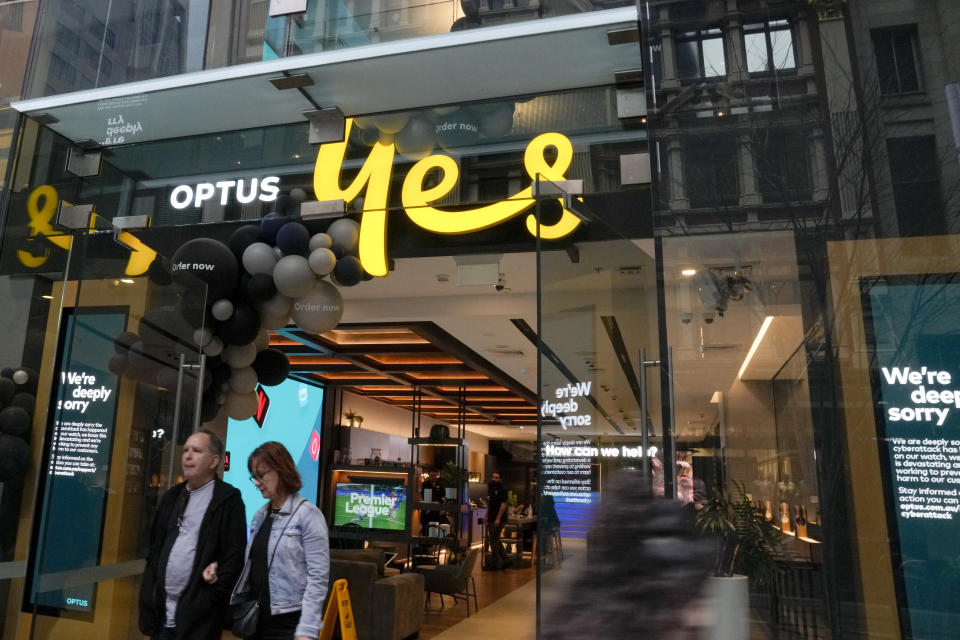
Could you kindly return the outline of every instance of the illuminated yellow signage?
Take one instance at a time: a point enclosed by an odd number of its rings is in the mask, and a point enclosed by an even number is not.
[[[322,145],[317,156],[314,177],[314,191],[318,200],[354,200],[365,190],[359,245],[359,257],[365,270],[373,276],[387,276],[386,237],[387,201],[395,151],[394,144],[375,144],[357,176],[345,190],[340,187],[341,170],[353,121],[347,119],[345,142]],[[417,225],[432,232],[446,234],[459,234],[482,230],[506,221],[531,208],[535,203],[530,186],[503,201],[469,210],[447,211],[429,206],[450,193],[459,180],[459,167],[453,158],[443,155],[431,155],[420,160],[410,170],[402,183],[401,198],[406,215]],[[539,135],[529,143],[524,154],[524,168],[532,180],[565,181],[565,173],[573,160],[573,148],[569,139],[561,134],[552,132]],[[540,225],[540,238],[556,240],[573,232],[581,220],[565,208],[561,218],[554,225]],[[424,179],[431,170],[439,170],[443,176],[436,186],[424,189]],[[528,215],[525,225],[530,234],[537,236],[536,216]],[[556,159],[552,164],[546,160],[547,148],[556,149]]]
[[[50,185],[41,185],[33,190],[28,197],[27,202],[28,226],[31,238],[42,237],[61,249],[68,250],[72,245],[73,237],[56,230],[51,224],[60,198],[55,188]],[[119,234],[118,239],[132,249],[125,271],[125,275],[138,276],[146,272],[156,256],[156,252],[130,233],[125,231]],[[37,268],[43,265],[49,257],[49,252],[39,256],[32,255],[29,251],[17,250],[17,257],[22,264],[29,268]],[[95,229],[96,214],[92,214],[89,226],[90,231]],[[39,206],[42,198],[43,205]]]

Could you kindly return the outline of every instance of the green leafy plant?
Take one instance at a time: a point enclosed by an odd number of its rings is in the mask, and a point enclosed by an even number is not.
[[[466,482],[468,473],[453,461],[447,461],[440,470],[441,479],[445,486],[453,488],[458,486],[462,483]]]
[[[745,575],[756,584],[768,584],[779,570],[776,559],[782,545],[780,533],[758,514],[746,493],[742,484],[735,483],[739,495],[735,497],[722,487],[715,487],[701,505],[696,518],[697,527],[703,534],[715,537],[716,545],[714,575],[719,576]]]

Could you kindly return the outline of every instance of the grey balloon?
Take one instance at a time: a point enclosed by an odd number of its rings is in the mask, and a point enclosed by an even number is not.
[[[227,299],[221,299],[214,302],[211,308],[211,312],[214,318],[220,321],[225,321],[233,315],[234,309],[233,303]]]
[[[298,298],[310,292],[313,287],[315,276],[311,269],[307,259],[298,255],[283,256],[277,263],[273,272],[274,282],[278,291],[282,294],[291,298]]]
[[[311,252],[319,248],[331,249],[333,245],[333,240],[327,233],[317,233],[312,236],[309,242],[309,248]]]
[[[292,301],[288,297],[278,293],[274,297],[258,306],[258,310],[261,316],[284,316],[289,317]]]
[[[339,322],[343,313],[343,299],[338,289],[329,283],[321,280],[317,281],[313,289],[307,294],[295,300],[292,310],[292,319],[302,330],[320,333],[333,329]]]
[[[283,254],[282,250],[278,247],[274,247],[273,250],[275,255],[278,260],[282,258]]]
[[[305,190],[299,187],[291,189],[290,196],[295,202],[301,203],[305,201],[307,194]]]
[[[275,330],[285,327],[290,321],[290,314],[284,314],[282,315],[261,315],[261,325],[264,329]]]
[[[253,343],[255,346],[258,352],[263,350],[269,347],[269,333],[265,328],[261,328],[258,333]]]
[[[252,367],[246,367],[234,370],[229,379],[229,383],[231,391],[241,394],[248,393],[254,391],[259,380],[257,375]]]
[[[218,337],[214,336],[203,348],[204,353],[209,356],[218,356],[223,350],[223,341]]]
[[[23,370],[18,370],[13,373],[12,379],[15,383],[19,385],[27,384],[29,377],[27,372]]]
[[[308,258],[308,262],[311,269],[316,275],[322,277],[326,276],[333,271],[337,261],[336,256],[332,250],[327,248],[319,248],[312,250]]]
[[[340,255],[355,255],[357,251],[359,241],[360,225],[352,219],[346,218],[341,218],[333,222],[327,230],[327,234],[332,238],[335,247],[340,249]]]
[[[254,342],[242,345],[233,345],[226,347],[223,351],[222,359],[233,369],[238,369],[250,366],[256,358],[257,350]]]
[[[194,331],[193,335],[193,339],[196,344],[202,347],[206,346],[213,338],[213,332],[208,326]]]
[[[257,242],[248,246],[244,251],[242,257],[242,263],[243,267],[249,274],[254,275],[261,273],[272,274],[277,261],[277,257],[272,246],[262,242]]]
[[[229,391],[224,406],[229,417],[235,420],[245,420],[253,416],[257,410],[258,402],[256,391],[245,393],[237,393],[233,391]]]

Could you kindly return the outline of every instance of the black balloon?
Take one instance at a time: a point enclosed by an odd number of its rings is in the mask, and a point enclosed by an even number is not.
[[[129,350],[130,346],[141,340],[137,333],[126,331],[118,335],[114,340],[114,348],[117,354],[124,354]]]
[[[26,472],[29,459],[29,446],[23,439],[5,434],[0,434],[0,482],[8,482],[21,479]]]
[[[16,406],[10,406],[0,411],[0,432],[20,438],[26,441],[29,439],[30,432],[31,420],[29,413],[23,408]]]
[[[248,297],[253,304],[258,304],[267,301],[276,295],[277,290],[271,274],[256,274],[251,276],[247,284],[247,293]]]
[[[257,302],[250,298],[249,289],[249,284],[252,276],[241,269],[241,274],[239,278],[237,290],[235,292],[233,302],[240,302],[253,303]]]
[[[276,238],[281,227],[291,222],[291,219],[279,213],[274,212],[269,214],[262,219],[260,226],[260,240],[272,246],[276,244]]]
[[[219,405],[217,399],[218,392],[214,391],[206,393],[202,396],[200,417],[201,421],[206,422],[214,419],[219,412]]]
[[[10,402],[10,406],[15,407],[19,407],[23,409],[32,416],[35,410],[36,400],[33,394],[26,392],[21,392],[14,395]]]
[[[206,298],[211,301],[229,297],[235,289],[239,273],[238,262],[233,252],[221,242],[207,238],[197,238],[187,242],[176,251],[172,258],[172,267],[174,280],[199,292],[199,287],[195,286],[198,280],[207,285]]]
[[[12,379],[4,377],[0,377],[0,406],[5,406],[9,404],[16,392],[16,386]]]
[[[0,377],[11,379],[15,370],[14,368],[10,367],[4,367],[0,372]]]
[[[274,386],[283,382],[289,373],[290,365],[288,358],[284,353],[276,349],[268,348],[258,353],[252,367],[257,374],[260,384],[267,386]]]
[[[213,319],[208,310],[204,297],[199,295],[195,296],[185,294],[181,296],[178,306],[180,313],[187,324],[194,329],[198,329],[207,326],[211,326]]]
[[[249,343],[255,339],[260,328],[260,319],[258,313],[251,307],[243,303],[235,304],[233,315],[227,320],[220,323],[217,333],[226,345],[241,345]]]
[[[258,225],[248,224],[240,227],[233,232],[228,240],[228,245],[239,263],[242,261],[243,252],[249,245],[260,241],[260,228]]]
[[[222,362],[211,369],[213,382],[220,385],[228,381],[232,372],[231,367],[225,363]]]
[[[171,284],[173,280],[172,275],[169,269],[164,263],[163,259],[158,256],[150,265],[148,269],[148,278],[157,285],[164,286]]]
[[[284,255],[301,255],[305,257],[309,254],[310,233],[304,225],[296,222],[291,222],[280,228],[276,236],[276,245],[280,248]]]
[[[334,273],[337,282],[344,286],[349,287],[354,286],[360,282],[364,271],[358,258],[354,256],[344,256],[338,260],[334,269]]]

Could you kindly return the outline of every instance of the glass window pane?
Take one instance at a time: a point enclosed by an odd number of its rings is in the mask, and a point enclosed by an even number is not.
[[[770,35],[772,51],[772,65],[774,69],[782,70],[795,69],[796,65],[792,40],[792,32],[788,29],[770,31]]]
[[[874,43],[878,77],[881,93],[886,94],[895,93],[899,92],[899,85],[897,81],[896,71],[896,67],[893,54],[893,46],[891,40],[891,35],[889,32],[875,33]]]
[[[761,33],[756,33],[748,34],[744,36],[747,67],[748,72],[763,72],[768,70],[768,65],[766,41],[765,34]]]
[[[900,31],[892,38],[899,82],[899,92],[907,92],[918,91],[920,88],[914,49],[913,44],[913,34],[909,31]]]
[[[703,39],[703,59],[704,77],[714,77],[726,75],[726,69],[723,42],[722,37]]]
[[[677,68],[678,76],[683,79],[699,77],[699,66],[697,44],[696,42],[677,42]]]

